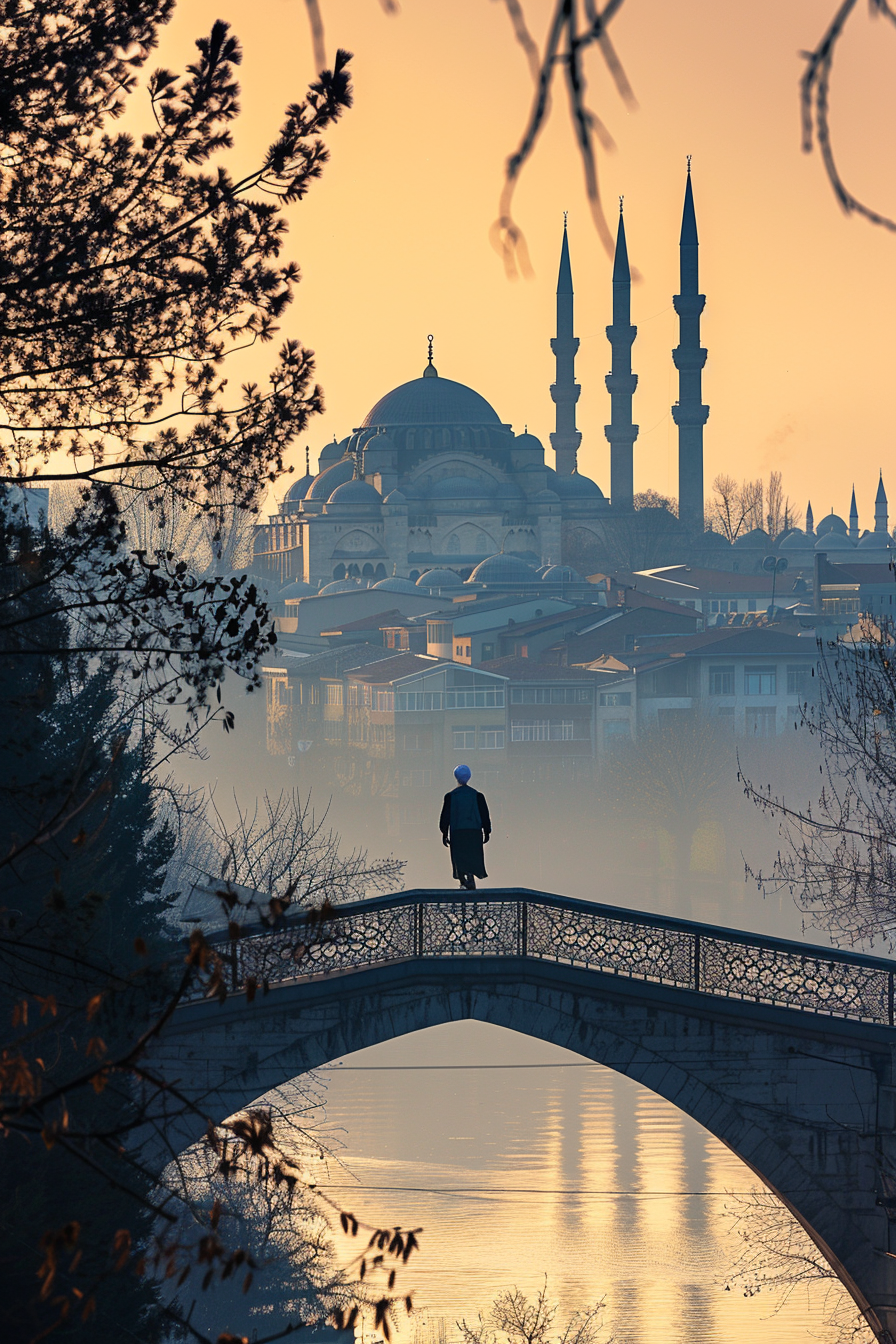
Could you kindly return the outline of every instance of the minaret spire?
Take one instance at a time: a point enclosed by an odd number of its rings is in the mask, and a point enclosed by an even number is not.
[[[814,516],[810,500],[807,504],[805,532],[810,536],[814,535]]]
[[[698,240],[689,157],[680,240],[680,293],[672,298],[679,320],[679,345],[673,352],[674,363],[679,372],[679,399],[671,411],[679,432],[679,517],[693,532],[702,532],[704,523],[703,480],[703,430],[710,408],[702,403],[702,372],[708,352],[700,344],[700,318],[705,305],[705,296],[699,293],[698,260]]]
[[[875,532],[888,533],[888,502],[882,479],[882,472],[881,470],[875,501]]]
[[[581,390],[575,379],[575,358],[580,342],[574,335],[573,307],[574,301],[566,219],[564,213],[564,227],[556,298],[557,312],[557,335],[550,343],[556,362],[555,382],[551,387],[551,395],[556,407],[556,430],[550,436],[551,444],[555,452],[556,470],[559,475],[571,475],[577,468],[577,453],[581,440],[581,434],[576,427],[576,406]]]
[[[632,422],[632,399],[638,380],[631,367],[631,350],[638,329],[631,324],[631,276],[628,258],[623,212],[623,201],[620,196],[620,210],[613,273],[613,323],[605,329],[612,349],[611,372],[604,378],[611,398],[611,423],[605,426],[605,435],[610,444],[611,472],[610,498],[613,510],[630,511],[633,507],[633,445],[640,428]]]
[[[857,541],[859,537],[859,521],[854,486],[853,484],[850,509],[848,534],[850,539]]]

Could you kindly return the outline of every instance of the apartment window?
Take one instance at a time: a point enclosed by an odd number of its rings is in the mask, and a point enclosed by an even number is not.
[[[721,728],[733,733],[735,720],[733,707],[720,707],[717,711],[717,716]]]
[[[445,707],[449,709],[480,708],[504,708],[504,693],[503,689],[454,690],[445,692]]]
[[[403,751],[415,751],[430,750],[432,746],[432,735],[430,730],[404,730],[401,735],[401,745]],[[391,725],[382,725],[387,727],[391,730]]]
[[[774,696],[777,692],[776,681],[776,669],[773,665],[769,667],[749,667],[745,669],[744,678],[744,687],[746,695]]]
[[[464,646],[458,642],[455,646],[455,656],[459,657],[463,655],[464,650]]]
[[[757,601],[754,597],[748,600],[748,612],[757,612]]]
[[[511,721],[511,740],[515,742],[532,742],[549,740],[549,720],[525,720],[523,721]]]
[[[710,669],[709,678],[709,693],[714,696],[729,695],[734,694],[734,667],[719,667]]]
[[[773,708],[757,707],[748,707],[745,712],[745,730],[748,736],[767,738],[775,737],[776,732],[776,712]]]
[[[786,670],[787,678],[787,693],[805,696],[809,694],[812,669],[807,665],[788,665]]]
[[[511,704],[578,704],[591,703],[593,693],[591,687],[516,687],[511,689]]]
[[[628,720],[611,720],[603,723],[604,746],[609,749],[615,749],[629,742],[631,737],[630,725]]]
[[[427,636],[428,642],[438,644],[450,644],[453,639],[453,622],[427,621]]]
[[[339,684],[328,684],[326,688],[326,704],[330,706],[343,706],[343,686],[340,682]]]
[[[476,744],[475,740],[476,736],[475,728],[464,728],[453,728],[452,735],[452,745],[455,750],[461,750],[474,749]]]
[[[481,661],[488,661],[495,658],[495,644],[491,642],[484,642],[481,647]]]
[[[631,705],[631,692],[600,692],[599,703],[601,707],[627,707]]]
[[[424,693],[404,692],[397,692],[395,696],[395,711],[400,712],[417,712],[429,710],[441,710],[443,706],[443,697],[441,692]]]
[[[372,706],[379,712],[391,712],[394,708],[394,693],[390,691],[377,691],[375,694],[375,702]]]
[[[393,744],[394,740],[394,727],[390,724],[373,724],[371,727],[371,741],[373,745],[380,746],[388,746]]]
[[[479,737],[479,748],[485,750],[496,750],[503,749],[505,745],[505,732],[504,728],[488,728],[480,730]]]
[[[417,769],[411,769],[401,778],[404,786],[411,789],[420,788],[431,788],[431,770]]]
[[[517,720],[511,722],[511,740],[515,742],[568,741],[575,739],[575,724],[573,720]]]

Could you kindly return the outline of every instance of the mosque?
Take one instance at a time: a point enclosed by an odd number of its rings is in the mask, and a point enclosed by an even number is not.
[[[605,433],[610,449],[610,497],[576,468],[581,435],[575,424],[580,389],[575,373],[574,295],[565,221],[556,298],[555,380],[549,391],[555,406],[555,431],[550,435],[553,467],[540,440],[526,431],[517,435],[478,391],[440,375],[433,360],[432,337],[423,374],[383,395],[352,434],[323,448],[317,468],[289,486],[278,512],[256,530],[254,570],[289,586],[290,597],[359,584],[408,585],[425,578],[426,586],[451,587],[466,581],[503,584],[537,580],[548,568],[578,562],[581,570],[684,563],[745,572],[757,571],[771,551],[786,554],[790,563],[811,568],[816,550],[835,551],[837,561],[858,548],[863,563],[889,559],[893,547],[882,480],[878,490],[874,531],[860,536],[854,494],[849,525],[833,513],[814,530],[810,505],[805,530],[791,529],[773,540],[760,528],[733,542],[704,528],[703,432],[710,410],[702,401],[702,372],[708,351],[700,345],[700,320],[706,297],[699,293],[697,224],[689,163],[680,236],[680,292],[672,299],[679,321],[679,344],[673,352],[680,394],[671,412],[679,433],[679,517],[661,509],[634,510],[633,455],[638,429],[631,416],[637,377],[632,370],[632,349],[638,330],[631,322],[631,278],[621,204],[612,280],[611,371],[605,377],[612,412]],[[619,565],[634,526],[653,530],[651,560]]]

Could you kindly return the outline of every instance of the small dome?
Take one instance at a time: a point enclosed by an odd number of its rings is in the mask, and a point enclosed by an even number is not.
[[[735,548],[749,548],[762,546],[769,547],[771,542],[769,535],[763,528],[756,528],[738,537],[733,544]]]
[[[544,450],[541,441],[535,436],[526,431],[522,434],[515,436],[512,447],[516,449],[523,449],[536,450],[543,453]]]
[[[478,564],[466,582],[471,583],[480,583],[507,586],[528,586],[538,583],[538,577],[535,567],[513,554],[501,553],[487,558]]]
[[[815,537],[797,529],[792,529],[779,541],[778,550],[790,550],[807,549],[813,547],[815,543]]]
[[[338,486],[351,480],[354,474],[354,463],[352,458],[344,457],[320,473],[307,491],[305,498],[323,503],[328,500],[330,496]]]
[[[318,595],[331,595],[344,592],[356,591],[362,586],[360,580],[356,579],[342,579],[330,583],[321,588]]]
[[[887,532],[866,531],[857,543],[857,548],[866,549],[879,549],[881,550],[893,548],[893,541]]]
[[[443,568],[437,568],[425,572],[417,581],[416,588],[447,588],[458,587],[462,585],[462,581],[459,575],[451,570]]]
[[[493,487],[483,481],[468,477],[452,476],[441,480],[432,485],[426,493],[429,499],[468,499],[489,500],[493,498]]]
[[[382,498],[378,491],[371,484],[359,479],[352,479],[337,486],[328,499],[328,505],[361,504],[379,506],[382,502]]]
[[[419,589],[412,580],[394,575],[374,583],[373,588],[381,591],[397,593],[411,593],[419,595]]]
[[[325,445],[319,454],[318,463],[318,468],[320,472],[340,461],[348,452],[350,441],[348,436],[337,443],[335,440]]]
[[[815,533],[818,538],[826,535],[831,532],[834,532],[844,536],[848,535],[848,530],[846,522],[832,511],[830,514],[821,519],[816,528]]]
[[[277,595],[277,599],[281,601],[288,599],[294,599],[314,595],[318,590],[311,585],[302,580],[296,579],[281,587]]]
[[[585,476],[575,473],[567,476],[554,473],[554,478],[550,483],[550,487],[561,499],[598,498],[604,498],[603,494],[597,484]]]
[[[303,476],[291,484],[284,497],[284,503],[296,503],[301,500],[316,478],[311,474]]]
[[[815,543],[815,550],[821,552],[850,552],[855,548],[855,544],[846,535],[842,535],[837,531],[830,531],[819,536]]]
[[[405,505],[407,502],[407,497],[399,489],[395,489],[386,496],[384,503],[391,505]]]
[[[583,582],[582,578],[572,567],[565,565],[551,565],[541,575],[541,581],[548,583],[560,583]]]
[[[534,499],[536,503],[560,504],[559,495],[552,489],[544,489],[536,493]]]
[[[731,542],[722,534],[709,529],[703,536],[703,545],[709,547],[716,549],[731,549]]]

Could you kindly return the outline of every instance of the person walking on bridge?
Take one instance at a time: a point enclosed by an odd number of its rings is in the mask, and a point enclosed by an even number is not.
[[[472,770],[466,765],[460,765],[453,771],[459,785],[445,795],[439,823],[444,845],[450,847],[453,874],[464,890],[476,890],[475,877],[486,878],[483,847],[489,841],[491,830],[489,811],[485,796],[469,786]]]

